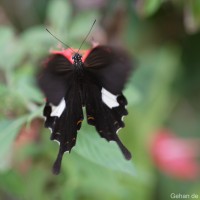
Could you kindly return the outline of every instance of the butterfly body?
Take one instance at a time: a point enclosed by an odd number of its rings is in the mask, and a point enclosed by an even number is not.
[[[77,135],[77,131],[80,130],[82,122],[84,118],[82,108],[85,107],[86,111],[86,115],[85,117],[89,125],[94,125],[100,136],[109,141],[115,141],[118,145],[127,160],[131,158],[131,154],[121,142],[118,137],[117,133],[119,129],[124,127],[124,123],[122,117],[128,114],[126,107],[127,103],[126,99],[122,93],[123,88],[131,69],[131,62],[123,51],[117,51],[113,48],[105,46],[98,46],[90,50],[84,52],[83,56],[78,53],[74,53],[69,49],[61,51],[53,51],[45,66],[41,72],[38,81],[40,87],[47,99],[43,114],[46,118],[45,123],[45,127],[51,128],[51,140],[55,140],[59,142],[60,146],[58,156],[54,164],[53,171],[57,175],[60,170],[63,153],[67,151],[70,152],[76,142]]]
[[[75,70],[83,70],[83,66],[82,57],[79,53],[75,53],[75,54],[72,58],[74,62],[73,64],[75,68]]]

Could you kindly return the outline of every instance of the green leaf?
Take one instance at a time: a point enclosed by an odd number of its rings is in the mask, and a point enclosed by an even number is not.
[[[0,86],[0,99],[3,98],[4,98],[4,96],[7,92],[7,86],[6,85],[1,83]]]
[[[0,41],[0,48],[1,54],[4,50],[5,52],[6,45],[7,47],[9,42],[10,43],[14,36],[14,31],[11,27],[1,26],[0,29],[0,36],[1,34]]]
[[[108,142],[104,139],[100,138],[94,129],[94,128],[90,127],[92,128],[88,128],[88,131],[83,131],[78,135],[77,144],[75,148],[74,149],[75,152],[85,158],[97,164],[110,169],[117,171],[126,173],[130,175],[135,176],[136,174],[135,169],[132,162],[130,161],[125,160],[120,150],[115,142]]]
[[[48,53],[48,51],[53,43],[54,41],[47,31],[45,30],[45,26],[36,26],[32,28],[31,28],[24,32],[21,36],[21,43],[31,56],[32,57],[37,58]]]
[[[99,16],[99,13],[95,10],[88,12],[84,12],[77,14],[74,18],[72,22],[72,25],[69,31],[69,38],[72,39],[77,39],[77,38],[82,40],[87,34],[90,29],[91,26],[94,21],[94,19],[98,20]]]
[[[51,27],[54,33],[58,34],[62,34],[62,33],[66,35],[67,34],[66,30],[67,31],[68,26],[71,19],[70,17],[72,9],[70,4],[69,1],[58,0],[54,0],[52,1],[51,1],[48,7],[47,14],[47,20]]]
[[[28,63],[25,64],[16,70],[14,74],[12,74],[13,82],[11,86],[11,93],[18,96],[19,99],[25,101],[29,102],[32,101],[39,103],[43,103],[43,97],[40,91],[38,90],[36,82],[34,75],[35,65]]]
[[[147,0],[146,2],[145,0],[144,11],[145,16],[149,16],[154,14],[160,7],[163,1],[161,0]]]
[[[32,81],[31,79],[30,81],[30,77],[23,76],[19,81],[17,84],[18,84],[16,88],[15,88],[17,93],[18,93],[19,96],[27,101],[34,101],[39,103],[43,103],[43,97],[40,91],[37,89]]]
[[[42,118],[43,114],[43,112],[44,106],[39,106],[41,107],[37,107],[35,110],[31,112],[27,118],[27,123],[29,124],[33,119],[38,118]]]
[[[1,129],[0,136],[0,160],[3,161],[4,161],[5,156],[8,155],[9,151],[9,150],[11,147],[11,145],[15,138],[21,127],[25,122],[26,120],[26,116],[24,116],[18,119],[12,120],[4,120],[0,121],[0,131]],[[0,169],[2,165],[3,166],[4,162],[0,163]]]
[[[1,51],[0,58],[0,68],[2,68],[4,70],[9,70],[9,69],[17,66],[22,60],[24,56],[24,50],[19,41],[14,38],[14,33],[13,29],[7,27],[3,27],[1,28],[0,29],[0,53]]]
[[[125,92],[123,92],[126,97],[128,100],[128,106],[129,106],[139,103],[142,99],[141,94],[138,88],[134,87],[133,85],[129,85],[124,91]]]

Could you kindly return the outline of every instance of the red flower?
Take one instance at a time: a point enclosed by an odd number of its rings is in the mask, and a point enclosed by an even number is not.
[[[167,130],[161,130],[156,133],[156,134],[153,140],[152,145],[151,151],[156,165],[159,169],[167,174],[172,176],[176,178],[185,179],[194,179],[198,177],[199,175],[199,167],[197,162],[195,158],[198,154],[197,147],[197,142],[192,141],[188,139],[183,139],[179,138]]]

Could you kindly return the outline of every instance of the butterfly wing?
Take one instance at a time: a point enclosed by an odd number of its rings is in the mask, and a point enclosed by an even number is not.
[[[82,105],[81,98],[78,92],[79,88],[78,89],[79,85],[75,82],[75,80],[71,87],[65,95],[65,96],[57,106],[53,106],[51,103],[47,102],[44,109],[44,116],[46,117],[45,126],[46,127],[51,129],[51,135],[50,139],[58,142],[60,146],[59,152],[56,160],[53,167],[53,173],[57,175],[60,171],[62,158],[64,152],[70,152],[73,147],[74,147],[76,142],[77,132],[81,127],[82,122],[83,118]]]
[[[121,142],[117,134],[118,130],[125,126],[122,120],[123,116],[127,115],[128,113],[125,107],[127,105],[127,101],[122,92],[123,89],[131,70],[131,63],[129,59],[123,51],[115,50],[109,47],[104,46],[100,46],[93,49],[86,59],[84,63],[85,69],[87,73],[88,77],[94,77],[90,84],[85,87],[87,88],[86,95],[86,106],[87,118],[88,124],[95,126],[100,136],[104,138],[109,141],[116,141],[126,159],[131,159],[131,154]]]
[[[86,87],[87,88],[86,95],[86,108],[87,120],[88,124],[95,126],[97,130],[101,137],[105,138],[108,141],[114,141],[117,143],[123,154],[126,159],[130,159],[131,158],[131,154],[121,142],[117,134],[118,130],[123,127],[124,127],[124,124],[122,120],[122,116],[124,116],[128,114],[126,108],[125,110],[125,106],[127,103],[125,97],[121,94],[115,99],[117,100],[110,100],[116,102],[114,103],[118,105],[114,107],[109,107],[103,100],[102,102],[102,97],[104,94],[102,93],[102,89],[95,84],[91,84]]]
[[[41,89],[44,93],[48,101],[55,105],[58,105],[63,97],[64,97],[66,92],[69,87],[70,86],[66,84],[71,81],[70,80],[72,72],[72,68],[73,66],[68,59],[61,55],[51,55],[47,60],[44,65],[42,70],[38,76],[38,84]]]
[[[126,53],[122,50],[119,49],[106,46],[97,46],[96,48],[92,49],[89,55],[88,56],[85,60],[84,64],[86,68],[87,71],[93,76],[94,76],[100,85],[113,94],[117,95],[121,93],[127,80],[128,76],[129,76],[132,69],[132,65],[130,60]]]

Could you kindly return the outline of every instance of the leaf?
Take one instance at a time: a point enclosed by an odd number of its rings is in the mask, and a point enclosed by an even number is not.
[[[0,68],[2,68],[4,70],[9,70],[9,69],[17,66],[22,60],[24,56],[24,51],[23,47],[19,44],[19,41],[14,38],[14,32],[11,28],[7,27],[3,27],[1,28],[0,29],[0,53],[1,51],[0,58]]]
[[[12,120],[4,120],[0,121],[0,131],[1,129],[0,136],[0,160],[3,161],[4,161],[5,156],[8,154],[9,150],[11,147],[11,145],[20,129],[22,125],[23,124],[24,124],[26,120],[26,116],[24,116],[18,119]],[[1,162],[3,163],[0,163],[0,168],[5,163]]]
[[[31,101],[39,103],[43,103],[43,97],[40,91],[38,90],[36,82],[34,75],[34,71],[36,67],[36,66],[29,63],[25,63],[19,68],[13,72],[12,70],[11,73],[11,78],[12,80],[10,84],[9,85],[9,89],[7,93],[12,97],[10,98],[14,98],[17,96],[18,99],[24,103],[24,101],[29,102]],[[0,90],[1,92],[1,88],[0,86]]]
[[[18,82],[17,84],[18,84],[16,88],[15,87],[17,94],[18,92],[19,96],[27,101],[33,101],[39,103],[43,103],[43,97],[41,93],[36,87],[34,84],[33,80],[30,80],[30,77],[23,76]]]
[[[72,39],[80,38],[82,41],[87,34],[90,29],[91,26],[95,19],[98,20],[99,16],[99,14],[96,10],[88,12],[83,12],[76,15],[74,18],[72,22],[72,25],[69,31],[69,37],[72,41]]]
[[[145,0],[144,11],[146,13],[143,13],[147,16],[153,15],[160,7],[162,3],[162,0],[147,0],[146,2]]]
[[[48,7],[47,12],[47,20],[51,27],[54,33],[58,34],[62,34],[62,33],[66,35],[67,33],[66,31],[68,27],[69,23],[71,19],[70,17],[72,8],[71,9],[71,5],[68,1],[58,0],[55,0],[51,1]],[[59,14],[58,12],[59,10]]]
[[[50,34],[46,31],[44,26],[36,26],[32,28],[31,28],[24,32],[21,36],[21,43],[31,56],[32,57],[37,58],[37,59],[43,55],[48,53],[48,51],[53,43],[55,41],[48,35]]]
[[[27,118],[27,123],[30,124],[32,120],[34,120],[36,118],[42,118],[43,114],[43,112],[44,106],[39,106],[41,107],[37,107],[35,110],[31,112]]]
[[[124,91],[123,94],[124,92],[125,97],[126,97],[128,102],[128,106],[131,106],[139,103],[142,99],[141,94],[138,88],[134,87],[133,85],[129,85]]]
[[[81,134],[78,135],[77,144],[75,148],[74,149],[75,152],[81,156],[97,164],[110,169],[117,171],[126,173],[130,175],[135,176],[136,174],[135,169],[131,161],[127,161],[123,156],[116,143],[114,142],[108,142],[104,139],[100,138],[94,129],[94,128],[90,127],[88,131],[81,131]]]
[[[1,83],[0,86],[0,99],[3,98],[4,98],[4,96],[7,92],[7,86],[6,85]]]
[[[0,36],[1,34],[0,41],[0,50],[2,53],[5,49],[5,48],[12,39],[14,36],[14,32],[12,28],[4,26],[1,26],[0,31]]]

